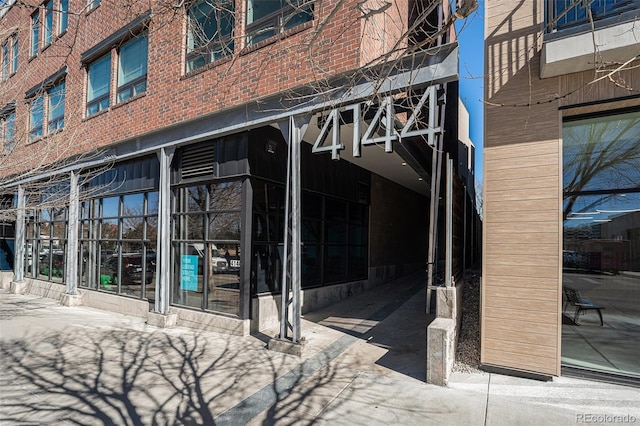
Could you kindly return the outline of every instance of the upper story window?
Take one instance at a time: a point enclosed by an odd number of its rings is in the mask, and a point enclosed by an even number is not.
[[[148,45],[148,39],[146,33],[136,37],[126,43],[119,49],[118,56],[118,79],[117,102],[123,101],[146,91],[147,73]]]
[[[61,130],[64,126],[65,101],[66,89],[66,85],[65,81],[63,81],[50,89],[48,93],[48,134],[55,132],[53,131]]]
[[[87,0],[87,6],[88,10],[91,10],[97,7],[101,4],[101,0]]]
[[[109,108],[113,102],[119,103],[145,93],[147,88],[148,36],[146,30],[151,14],[150,9],[88,50],[81,54],[81,62],[86,66],[87,74],[86,106],[85,115],[89,117]],[[112,91],[112,80],[117,88]]]
[[[44,5],[44,15],[43,28],[44,32],[43,37],[43,42],[45,47],[52,43],[53,29],[53,0],[48,0]]]
[[[188,21],[186,62],[186,72],[192,71],[232,53],[234,48],[233,35],[233,30],[235,22],[234,13],[234,0],[201,1],[192,4],[187,13]]]
[[[247,23],[246,27],[247,41],[247,45],[253,45],[302,24],[313,20],[314,12],[314,4],[313,0],[247,0]]]
[[[2,80],[6,79],[12,75],[17,71],[18,65],[18,37],[17,32],[5,40],[2,46],[0,53],[2,56]]]
[[[9,65],[10,59],[9,54],[10,56],[9,40],[7,40],[2,46],[2,77],[4,81],[9,75]]]
[[[11,38],[12,47],[11,50],[10,73],[11,74],[12,74],[16,72],[18,68],[18,35],[14,34]]]
[[[31,14],[30,25],[30,38],[29,57],[36,57],[40,51],[50,45],[54,40],[54,36],[59,36],[68,30],[69,0],[47,0]]]
[[[67,30],[68,26],[69,1],[70,0],[60,0],[59,6],[58,25],[58,33],[59,35],[63,33]]]
[[[552,32],[563,29],[589,23],[589,10],[594,21],[609,17],[623,12],[627,10],[633,10],[637,5],[633,1],[627,0],[595,0],[587,1],[565,0],[546,0],[547,25],[547,32]]]
[[[15,109],[13,109],[0,116],[0,140],[2,141],[3,151],[6,154],[12,150],[15,145]]]
[[[31,32],[30,55],[32,57],[37,55],[39,51],[39,46],[40,24],[40,12],[38,8],[31,16]]]
[[[43,121],[44,117],[44,95],[40,95],[33,99],[30,104],[29,123],[29,142],[35,141],[43,136],[44,125]]]
[[[66,66],[44,80],[30,89],[25,94],[25,99],[27,99],[29,104],[29,142],[34,141],[46,135],[62,129],[64,125],[65,99],[65,91],[66,87],[65,80],[68,69]]]
[[[111,54],[108,54],[88,65],[88,71],[87,104],[86,116],[91,116],[109,107],[110,103],[110,80]]]

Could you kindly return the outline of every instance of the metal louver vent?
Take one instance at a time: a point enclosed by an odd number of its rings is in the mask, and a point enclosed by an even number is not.
[[[199,177],[210,177],[214,176],[215,168],[215,150],[213,144],[204,144],[186,148],[182,151],[181,178],[184,179]]]

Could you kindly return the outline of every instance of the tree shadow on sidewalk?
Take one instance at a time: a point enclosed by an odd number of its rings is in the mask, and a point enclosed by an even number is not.
[[[78,324],[59,332],[32,333],[21,338],[0,341],[0,355],[3,373],[0,383],[2,394],[0,401],[0,424],[102,424],[106,425],[175,424],[225,424],[219,416],[264,388],[272,389],[271,399],[253,408],[250,418],[267,409],[269,421],[276,421],[303,407],[305,400],[314,390],[327,384],[332,378],[331,368],[326,366],[309,372],[298,358],[268,351],[260,341],[250,336],[240,337],[179,328],[167,330],[146,327],[142,330],[124,327],[94,326]],[[284,382],[277,379],[284,376],[289,379]]]

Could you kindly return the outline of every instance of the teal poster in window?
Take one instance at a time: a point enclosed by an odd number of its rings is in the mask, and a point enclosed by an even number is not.
[[[182,255],[181,260],[181,289],[189,291],[197,291],[198,285],[198,255]]]

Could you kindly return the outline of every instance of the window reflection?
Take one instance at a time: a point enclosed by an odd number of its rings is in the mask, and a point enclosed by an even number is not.
[[[142,192],[83,201],[80,208],[80,250],[82,254],[79,263],[80,286],[148,300],[151,304],[155,301],[157,217],[157,191],[147,193]],[[155,205],[155,213],[148,208]]]
[[[564,188],[563,211],[563,331],[562,364],[588,369],[640,377],[640,366],[637,361],[638,348],[636,342],[640,341],[640,311],[638,307],[640,300],[640,142],[640,112],[564,122],[563,130]],[[596,309],[580,309],[583,298],[602,308],[602,325]]]
[[[230,181],[228,182],[214,182],[189,187],[175,188],[176,212],[173,216],[173,258],[174,266],[173,299],[172,303],[201,309],[238,315],[240,306],[241,238],[242,181]]]

